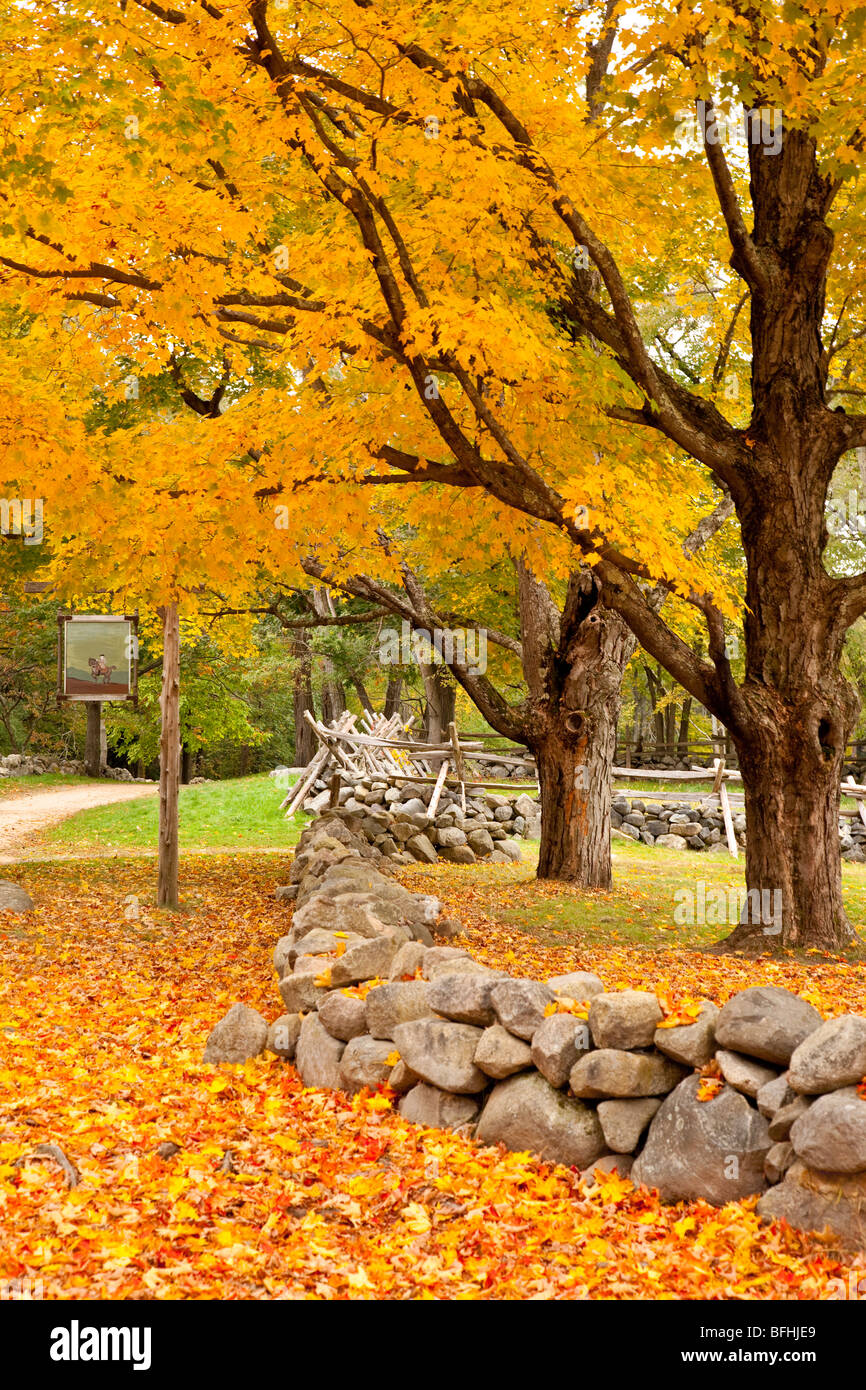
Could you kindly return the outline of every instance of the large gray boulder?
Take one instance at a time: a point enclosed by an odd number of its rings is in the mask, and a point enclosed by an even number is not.
[[[716,1059],[725,1081],[735,1089],[752,1098],[756,1098],[758,1093],[763,1087],[777,1078],[778,1074],[776,1070],[741,1054],[719,1048],[716,1053]]]
[[[407,848],[416,860],[432,864],[437,863],[437,855],[435,847],[425,833],[419,832],[411,837],[407,843]]]
[[[866,1173],[851,1174],[815,1171],[800,1161],[795,1161],[787,1170],[782,1181],[769,1189],[756,1206],[758,1214],[766,1219],[785,1220],[796,1229],[820,1232],[828,1230],[852,1246],[866,1251]]]
[[[494,1023],[495,1015],[491,998],[491,993],[496,984],[504,977],[494,973],[464,973],[441,974],[427,986],[430,1008],[435,1012],[451,1020],[483,1027]]]
[[[282,1014],[268,1029],[266,1045],[266,1050],[286,1060],[292,1060],[295,1055],[297,1041],[300,1033],[301,1019],[300,1014]]]
[[[458,827],[452,825],[440,828],[437,832],[437,842],[439,846],[453,848],[467,845],[467,838],[465,832]]]
[[[715,1026],[716,1039],[721,1047],[787,1066],[795,1049],[822,1024],[821,1016],[811,1004],[779,986],[755,986],[736,993],[720,1011]]]
[[[475,968],[477,964],[469,957],[469,953],[463,948],[452,946],[434,946],[426,951],[422,964],[422,972],[425,979],[432,980],[443,974],[449,974],[468,966]]]
[[[316,985],[315,981],[317,977],[309,973],[285,975],[280,981],[279,990],[287,1013],[298,1013],[317,1009],[320,1003],[329,993],[328,987]]]
[[[388,1082],[394,1063],[391,1059],[394,1050],[392,1043],[375,1039],[367,1035],[354,1037],[347,1043],[339,1064],[340,1080],[344,1089],[353,1094],[365,1087],[374,1087]]]
[[[223,1062],[238,1064],[263,1053],[268,1041],[268,1025],[264,1018],[255,1010],[241,1003],[235,1003],[228,1012],[215,1026],[208,1037],[203,1057],[203,1062],[217,1064]]]
[[[866,1170],[866,1101],[858,1093],[857,1088],[852,1086],[818,1097],[805,1113],[796,1120],[790,1131],[790,1140],[798,1157],[810,1168],[837,1173],[852,1173]]]
[[[446,1129],[454,1129],[470,1124],[477,1116],[480,1102],[472,1096],[453,1094],[423,1082],[413,1086],[398,1104],[398,1109],[403,1117],[407,1120],[426,1127]]]
[[[794,1091],[804,1094],[820,1094],[858,1083],[866,1074],[866,1018],[854,1015],[842,1015],[824,1023],[807,1037],[793,1052],[789,1070],[789,1084]]]
[[[493,1090],[484,1107],[476,1131],[476,1140],[486,1144],[502,1143],[512,1151],[530,1151],[547,1160],[581,1168],[589,1166],[605,1152],[605,1142],[600,1123],[594,1110],[567,1096],[553,1087],[538,1073],[530,1072],[501,1082]]]
[[[28,893],[16,883],[10,880],[0,879],[0,911],[7,911],[17,913],[22,913],[34,910],[34,902]]]
[[[644,1131],[660,1107],[661,1099],[650,1098],[613,1099],[600,1102],[597,1111],[607,1147],[617,1153],[631,1153],[636,1149]]]
[[[591,972],[577,971],[549,978],[546,983],[556,995],[581,1001],[586,1000],[604,992],[604,985],[600,978]]]
[[[588,1026],[585,1021],[566,1013],[558,1013],[545,1018],[533,1034],[531,1048],[531,1060],[548,1082],[557,1088],[565,1085],[579,1056],[590,1049],[591,1043]]]
[[[434,1017],[429,1000],[430,985],[425,980],[393,981],[369,990],[366,997],[366,1009],[367,1029],[375,1039],[394,1039],[395,1030],[399,1025],[415,1020]]]
[[[600,1048],[627,1049],[652,1046],[656,1029],[663,1016],[657,997],[654,993],[632,990],[597,994],[591,1000],[589,1010],[589,1027],[596,1046]]]
[[[351,946],[331,965],[331,982],[333,986],[348,985],[379,977],[387,977],[391,964],[401,943],[388,936],[379,936]]]
[[[481,827],[470,830],[467,836],[468,845],[478,857],[487,857],[493,852],[494,842],[487,830]]]
[[[428,948],[418,941],[410,941],[401,946],[392,961],[389,974],[389,980],[396,981],[415,978],[416,971],[423,966],[423,962]]]
[[[319,1020],[334,1039],[346,1042],[367,1032],[366,1004],[364,1000],[348,995],[338,989],[330,992],[322,1001],[319,1007]]]
[[[316,1013],[310,1013],[303,1019],[296,1049],[295,1064],[305,1086],[332,1089],[341,1089],[342,1085],[339,1066],[346,1044],[330,1035],[319,1021]]]
[[[475,1065],[489,1076],[496,1079],[504,1079],[531,1066],[532,1062],[531,1050],[529,1044],[511,1034],[499,1024],[495,1024],[485,1029],[479,1041],[474,1057]]]
[[[684,1074],[684,1068],[659,1054],[633,1052],[613,1049],[600,1049],[586,1053],[575,1063],[570,1075],[570,1086],[575,1095],[584,1098],[644,1097],[662,1095],[674,1089]]]
[[[700,1068],[710,1061],[715,1051],[715,1023],[719,1013],[718,1006],[709,1001],[703,1001],[699,1016],[693,1023],[666,1028],[658,1027],[653,1036],[656,1049],[675,1060],[689,1066]]]
[[[767,1122],[743,1095],[726,1086],[713,1100],[698,1100],[699,1077],[688,1077],[666,1098],[651,1124],[647,1140],[631,1171],[634,1184],[658,1189],[662,1201],[703,1200],[719,1206],[765,1189],[764,1159],[771,1146]]]
[[[510,1032],[529,1042],[544,1019],[547,1006],[555,1001],[555,995],[547,986],[537,981],[526,979],[506,979],[498,982],[492,990],[491,997],[497,1020]]]
[[[422,1019],[401,1024],[394,1028],[393,1037],[402,1059],[422,1080],[441,1089],[459,1094],[471,1094],[479,1092],[488,1085],[488,1077],[474,1063],[474,1055],[483,1031],[468,1025],[444,1021]]]

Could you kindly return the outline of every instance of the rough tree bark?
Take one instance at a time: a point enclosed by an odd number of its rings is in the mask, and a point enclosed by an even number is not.
[[[424,730],[426,742],[432,744],[440,743],[447,740],[448,724],[454,720],[456,707],[456,691],[453,681],[449,676],[447,668],[436,664],[420,662],[419,667],[424,685],[425,697]]]
[[[401,696],[403,681],[402,676],[391,676],[388,680],[384,704],[384,714],[387,719],[401,710]]]
[[[520,564],[518,570],[524,674],[530,692],[525,707],[524,738],[536,757],[543,812],[537,877],[566,880],[591,888],[611,887],[610,792],[623,673],[635,643],[620,616],[599,606],[599,588],[590,568],[573,572],[561,615],[546,588]]]
[[[295,743],[294,756],[294,766],[299,767],[306,767],[314,755],[318,745],[316,737],[303,715],[306,709],[315,714],[312,684],[312,661],[310,649],[306,641],[299,639],[292,644],[292,654],[296,661],[293,686],[293,710]]]

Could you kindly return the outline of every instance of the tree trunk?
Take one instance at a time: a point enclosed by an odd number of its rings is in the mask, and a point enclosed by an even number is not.
[[[360,677],[356,676],[352,678],[352,683],[358,696],[361,706],[363,712],[375,713],[375,708],[363,681]]]
[[[98,777],[103,763],[103,734],[102,701],[89,701],[87,705],[87,719],[85,743],[85,767],[87,776]]]
[[[574,882],[585,888],[611,888],[610,792],[623,673],[635,643],[620,616],[600,605],[598,586],[590,569],[573,573],[561,616],[557,614],[546,589],[520,567],[520,598],[524,669],[530,694],[526,741],[536,756],[541,796],[542,826],[537,877]]]
[[[780,893],[780,928],[744,920],[727,941],[728,946],[815,947],[837,953],[856,939],[843,908],[838,824],[839,790],[845,746],[856,720],[860,701],[840,671],[848,615],[845,584],[829,576],[822,560],[826,544],[825,501],[831,478],[849,437],[843,411],[830,410],[825,396],[826,354],[822,339],[827,269],[834,238],[824,219],[833,192],[832,175],[819,172],[813,138],[801,130],[787,129],[779,158],[750,158],[756,256],[775,269],[754,286],[751,302],[753,416],[749,426],[749,467],[737,481],[737,508],[747,566],[744,627],[747,666],[743,685],[730,693],[734,719],[727,721],[736,745],[745,788],[747,827],[746,878],[750,893]]]
[[[341,682],[335,676],[333,664],[328,657],[322,658],[324,670],[321,692],[322,715],[323,723],[332,724],[346,710],[345,692]]]
[[[607,703],[598,691],[591,691],[591,679],[586,681],[587,694],[597,696],[588,700],[587,725],[582,736],[573,737],[565,728],[553,725],[544,736],[531,740],[538,770],[542,809],[541,832],[537,878],[572,881],[586,887],[607,889],[611,887],[610,780],[613,758],[615,726],[609,726]]]
[[[434,744],[446,741],[448,724],[454,720],[456,704],[456,689],[446,667],[425,663],[418,663],[424,684],[426,700],[424,725],[426,742]]]
[[[678,756],[684,760],[689,761],[689,729],[692,700],[692,696],[686,696],[682,707],[677,744]]]
[[[388,680],[384,704],[384,714],[387,719],[401,710],[401,695],[403,680],[402,676],[391,676]]]
[[[178,789],[180,768],[179,679],[179,616],[176,604],[171,604],[160,610],[164,627],[163,681],[160,700],[161,722],[160,756],[158,906],[176,908],[178,899]]]
[[[183,785],[188,785],[191,777],[192,755],[188,746],[184,743],[182,746],[180,780]]]
[[[819,947],[835,953],[857,939],[848,921],[842,901],[839,820],[840,785],[845,739],[853,721],[852,703],[847,692],[839,690],[836,700],[812,698],[796,711],[790,710],[774,721],[762,721],[754,735],[736,738],[746,803],[746,882],[751,895],[726,946],[750,949]]]
[[[311,674],[311,654],[308,646],[303,640],[292,644],[292,654],[296,659],[293,690],[294,738],[294,767],[306,767],[317,750],[318,744],[315,734],[304,717],[305,710],[309,710],[311,714],[315,714]]]

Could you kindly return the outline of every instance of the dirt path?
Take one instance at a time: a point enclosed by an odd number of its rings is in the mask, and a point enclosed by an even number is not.
[[[42,831],[69,816],[92,807],[157,794],[158,787],[153,785],[114,783],[108,782],[38,790],[0,799],[0,863],[13,863],[19,861],[23,853],[36,844]]]

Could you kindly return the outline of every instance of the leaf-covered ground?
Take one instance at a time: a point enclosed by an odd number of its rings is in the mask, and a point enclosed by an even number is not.
[[[40,901],[37,914],[0,915],[0,1279],[41,1278],[46,1297],[196,1298],[821,1298],[847,1266],[831,1242],[759,1223],[751,1200],[717,1210],[698,1203],[665,1208],[614,1177],[589,1190],[573,1172],[403,1123],[383,1093],[350,1098],[303,1088],[292,1066],[264,1058],[237,1069],[204,1067],[199,1060],[208,1031],[234,1000],[243,1000],[273,1019],[281,1008],[269,957],[289,915],[271,896],[286,868],[272,855],[185,861],[186,909],[171,915],[152,908],[152,863],[28,864],[19,877]],[[676,1002],[697,993],[721,999],[747,984],[769,979],[806,992],[826,1012],[863,1007],[864,967],[843,962],[742,962],[685,951],[582,944],[578,935],[549,946],[519,924],[527,869],[488,869],[481,877],[443,866],[408,879],[436,888],[467,925],[467,944],[488,961],[538,976],[577,966],[598,970],[608,984],[656,987]],[[56,1144],[81,1173],[71,1190],[59,1165],[32,1152],[42,1143]],[[141,920],[125,920],[123,896],[141,894]],[[156,1150],[168,1140],[180,1149],[166,1160]],[[553,903],[566,890],[543,889]]]

